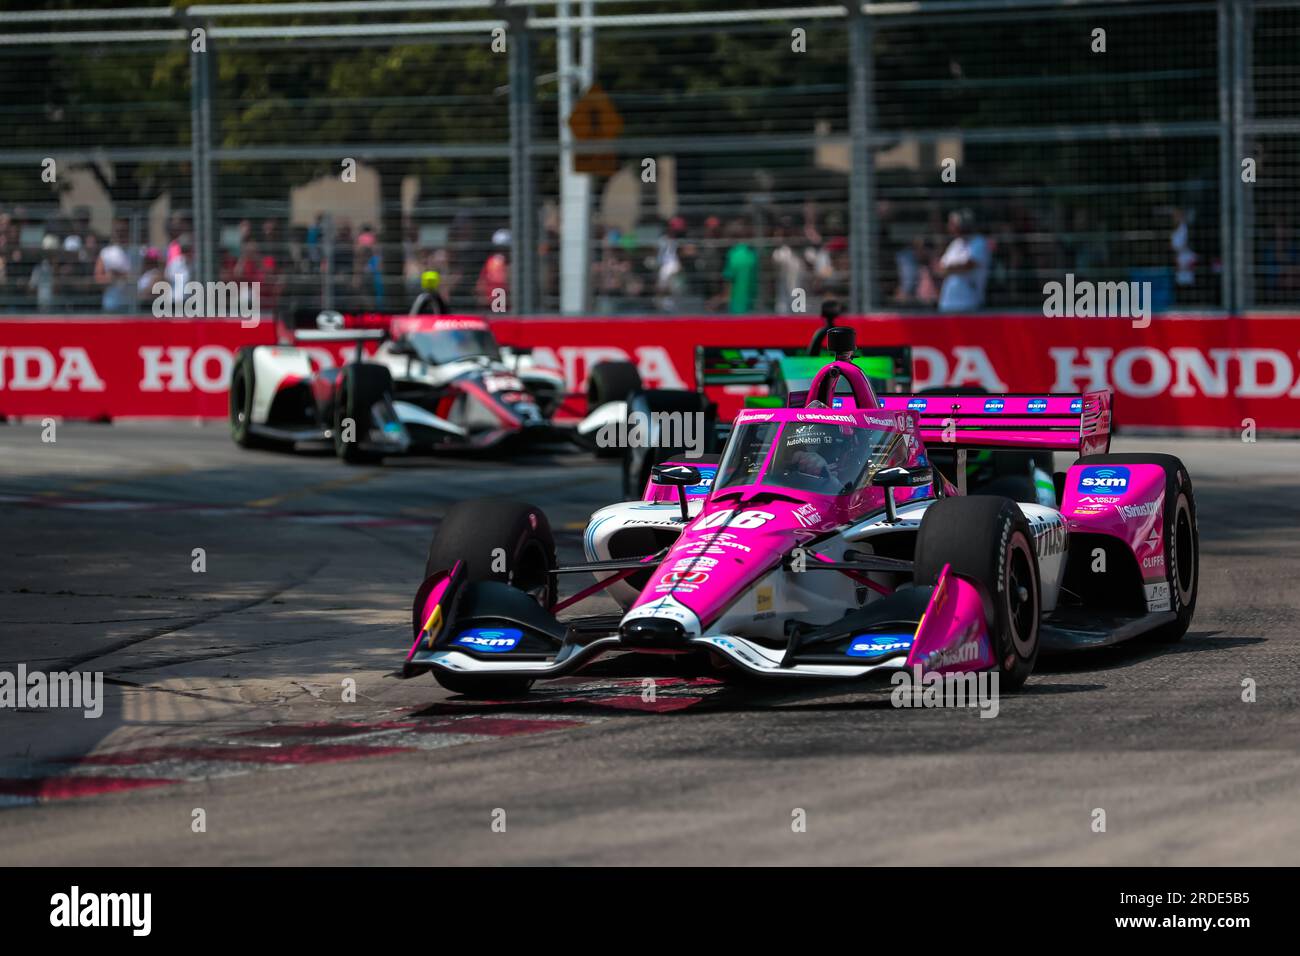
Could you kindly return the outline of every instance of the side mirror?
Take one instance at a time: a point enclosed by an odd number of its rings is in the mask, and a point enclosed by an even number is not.
[[[687,487],[699,484],[701,480],[701,473],[697,467],[685,465],[659,465],[652,468],[652,478],[655,483],[676,486]]]
[[[659,465],[653,467],[651,471],[652,480],[657,484],[671,485],[678,487],[679,503],[683,522],[689,521],[689,515],[686,492],[687,487],[698,485],[702,479],[699,469],[693,466],[685,465]]]
[[[929,465],[911,467],[897,466],[879,470],[872,476],[871,486],[884,488],[886,492],[885,499],[886,523],[893,524],[898,521],[895,500],[895,489],[899,487],[918,487],[933,483],[933,467]]]
[[[890,488],[903,487],[915,487],[933,483],[933,470],[930,465],[911,467],[897,466],[880,470],[873,475],[871,484],[876,487]]]
[[[413,357],[417,355],[417,351],[412,343],[406,338],[393,340],[390,346],[392,352],[397,355],[408,356]]]

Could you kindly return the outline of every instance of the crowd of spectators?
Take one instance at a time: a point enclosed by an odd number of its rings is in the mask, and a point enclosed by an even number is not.
[[[850,289],[849,231],[841,207],[821,210],[811,200],[792,210],[761,215],[676,215],[656,226],[627,231],[603,227],[594,219],[588,300],[595,313],[760,314],[817,313],[825,300],[847,301]],[[373,225],[320,215],[307,227],[274,217],[244,218],[221,229],[215,279],[259,284],[262,313],[329,303],[339,310],[405,312],[427,286],[427,275],[437,273],[437,299],[453,311],[484,312],[509,310],[511,233],[488,219],[458,216],[429,243],[412,222],[391,242]],[[1115,270],[1109,234],[1082,208],[1054,227],[1040,223],[1028,209],[1013,204],[988,224],[967,208],[905,216],[881,201],[873,225],[873,269],[879,306],[943,312],[1025,307],[1041,300],[1042,282],[1071,271],[1082,277]],[[86,211],[34,222],[17,209],[0,213],[0,311],[42,313],[148,314],[161,281],[178,292],[195,273],[193,223],[182,213],[169,218],[161,245],[143,243],[144,222],[118,219],[100,236]],[[1195,251],[1200,242],[1192,210],[1171,211],[1165,269],[1172,301],[1189,305],[1214,303],[1214,270]],[[1260,279],[1266,291],[1300,290],[1300,250],[1288,222],[1278,218],[1261,244]],[[537,253],[542,310],[559,308],[559,222],[545,217]]]
[[[595,311],[735,314],[816,312],[824,299],[846,300],[850,276],[847,230],[843,217],[836,211],[822,217],[811,201],[796,214],[783,214],[766,221],[754,216],[706,214],[693,221],[682,214],[669,219],[656,236],[641,231],[597,230],[600,244],[592,265],[591,286]]]

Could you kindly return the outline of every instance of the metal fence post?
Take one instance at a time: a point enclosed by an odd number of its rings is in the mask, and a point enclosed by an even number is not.
[[[186,24],[190,32],[191,107],[191,196],[193,228],[193,259],[191,266],[193,277],[199,281],[215,280],[213,244],[215,233],[213,213],[211,150],[212,132],[211,122],[212,78],[211,59],[214,54],[210,25],[207,21],[187,20]],[[192,31],[196,28],[204,30],[204,42],[201,50],[196,48]]]
[[[527,314],[536,311],[536,291],[535,272],[536,238],[534,225],[536,210],[532,161],[533,85],[530,39],[526,26],[527,10],[513,7],[508,11],[509,21],[508,46],[510,141],[511,164],[510,175],[511,261],[511,312]]]
[[[1236,246],[1240,238],[1236,233],[1235,209],[1237,204],[1236,173],[1238,159],[1234,156],[1235,126],[1233,119],[1233,91],[1236,77],[1234,73],[1232,0],[1219,0],[1216,13],[1218,75],[1218,99],[1220,159],[1220,200],[1219,204],[1221,273],[1220,278],[1220,293],[1221,307],[1228,312],[1235,311],[1237,304],[1237,279],[1234,259]]]
[[[873,233],[875,228],[872,189],[874,155],[871,148],[872,74],[872,24],[855,0],[847,5],[850,47],[849,66],[849,118],[851,146],[851,162],[849,184],[850,215],[849,246],[851,273],[849,311],[860,314],[871,309],[875,303],[873,265]]]
[[[1236,0],[1231,0],[1233,84],[1232,111],[1232,174],[1235,246],[1232,263],[1235,294],[1233,310],[1241,313],[1255,306],[1254,277],[1249,267],[1254,254],[1253,231],[1253,189],[1242,181],[1240,164],[1247,154],[1246,134],[1253,115],[1253,99],[1251,95],[1253,4]]]

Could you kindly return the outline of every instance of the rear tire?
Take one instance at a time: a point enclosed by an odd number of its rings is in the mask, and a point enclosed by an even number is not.
[[[549,572],[556,567],[556,549],[549,523],[542,510],[524,502],[481,497],[456,504],[437,530],[431,543],[425,569],[426,578],[437,571],[449,569],[458,560],[464,563],[467,582],[495,581],[508,584],[534,596],[543,607],[549,608],[556,600],[555,578]],[[435,679],[446,689],[469,697],[486,698],[522,696],[531,686],[534,680],[526,677],[455,674],[434,670]]]
[[[993,669],[1000,674],[1000,690],[1013,691],[1021,687],[1032,672],[1038,655],[1041,611],[1041,590],[1036,548],[1030,525],[1014,501],[1004,497],[980,496],[944,498],[931,505],[924,513],[916,544],[914,578],[917,585],[935,585],[945,563],[950,565],[953,572],[980,584],[985,600],[985,614],[997,662]]]
[[[1171,455],[1136,453],[1083,456],[1077,460],[1076,465],[1121,465],[1146,464],[1162,466],[1166,477],[1162,530],[1165,559],[1165,576],[1170,592],[1170,608],[1176,615],[1175,620],[1143,635],[1143,640],[1158,643],[1176,643],[1182,639],[1189,627],[1195,610],[1199,586],[1199,537],[1194,498],[1190,476],[1180,459]]]
[[[383,366],[370,363],[353,363],[344,367],[340,376],[335,406],[333,440],[336,457],[349,464],[361,464],[376,463],[382,460],[382,454],[362,449],[360,437],[367,433],[372,425],[371,408],[375,403],[391,399],[393,385],[390,372]],[[354,424],[353,441],[343,441],[344,422],[350,418]]]

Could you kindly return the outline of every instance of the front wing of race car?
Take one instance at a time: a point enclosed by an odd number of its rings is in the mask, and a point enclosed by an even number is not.
[[[431,670],[463,674],[554,678],[569,675],[610,652],[665,653],[710,652],[740,670],[756,676],[778,678],[863,679],[908,670],[917,674],[977,671],[992,667],[995,659],[979,586],[945,568],[935,586],[911,588],[847,614],[842,620],[816,627],[790,620],[784,647],[735,634],[688,631],[679,642],[660,643],[624,626],[624,616],[615,614],[561,621],[522,592],[498,582],[467,582],[460,561],[448,571],[435,573],[419,588],[413,608],[413,640],[400,675],[407,678]],[[608,577],[557,606],[563,607],[645,567],[660,555],[643,558],[602,562],[561,571],[611,572]]]

